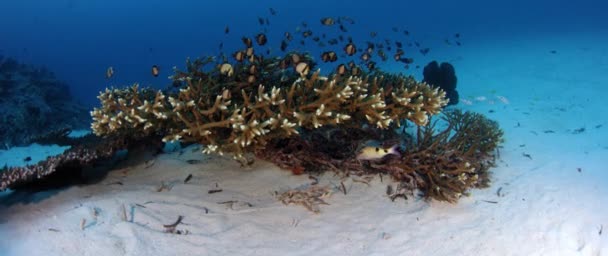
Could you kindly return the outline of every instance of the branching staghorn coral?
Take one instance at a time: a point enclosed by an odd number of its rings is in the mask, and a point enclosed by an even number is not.
[[[315,136],[316,133],[327,133],[322,129],[306,132],[313,134],[304,139],[298,137],[271,141],[267,147],[257,152],[257,156],[277,164],[282,168],[289,169],[295,172],[315,172],[325,170],[330,170],[350,175],[388,174],[410,191],[419,190],[426,199],[455,202],[462,196],[468,195],[468,190],[472,188],[483,188],[489,185],[489,168],[494,166],[497,148],[502,141],[503,133],[496,123],[479,114],[457,110],[443,111],[442,118],[448,126],[444,129],[437,128],[437,122],[431,120],[426,126],[416,127],[416,135],[398,134],[393,129],[381,130],[368,130],[351,128],[346,133],[339,130],[327,136]],[[402,144],[406,146],[400,157],[391,157],[378,161],[362,162],[355,159],[356,151],[354,145],[369,139],[391,141],[399,137],[403,140]],[[338,153],[333,145],[340,145],[341,149]]]
[[[475,187],[489,187],[489,168],[494,166],[495,160],[495,152],[502,141],[503,133],[496,122],[488,119],[480,114],[469,112],[463,112],[459,110],[444,111],[443,119],[448,123],[448,128],[437,133],[437,130],[433,124],[418,128],[417,141],[412,150],[405,153],[403,157],[396,162],[389,163],[394,168],[389,172],[399,180],[415,181],[416,187],[422,191],[426,198],[431,198],[442,201],[455,202],[462,196],[467,194],[467,189]]]
[[[409,120],[418,125],[427,125],[430,116],[439,113],[447,103],[444,92],[426,84],[417,82],[412,77],[390,76],[343,77],[339,76],[324,77],[317,71],[309,75],[302,74],[290,84],[283,82],[270,71],[259,76],[257,83],[238,82],[216,68],[209,72],[202,72],[205,61],[195,61],[198,65],[188,64],[189,73],[177,72],[175,76],[187,85],[178,92],[171,94],[160,91],[154,92],[148,89],[139,89],[137,85],[127,89],[109,89],[99,95],[102,105],[91,112],[93,119],[92,130],[99,136],[111,135],[128,136],[132,134],[149,134],[158,133],[164,136],[163,141],[177,141],[206,144],[205,153],[233,153],[236,159],[243,160],[246,153],[254,152],[256,147],[263,147],[270,139],[285,138],[298,135],[300,129],[314,129],[329,125],[348,127],[359,127],[367,123],[380,129],[399,126],[403,120]]]

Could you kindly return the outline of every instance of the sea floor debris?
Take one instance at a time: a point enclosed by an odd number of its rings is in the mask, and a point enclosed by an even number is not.
[[[278,200],[287,205],[294,204],[299,205],[304,207],[308,210],[314,213],[320,213],[320,205],[330,205],[324,199],[330,197],[333,192],[328,186],[312,185],[308,185],[303,187],[289,190],[282,193],[278,196]]]

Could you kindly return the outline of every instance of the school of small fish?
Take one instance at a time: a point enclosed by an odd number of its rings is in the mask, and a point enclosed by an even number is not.
[[[319,18],[320,25],[327,28],[321,29],[321,33],[316,33],[308,23],[302,22],[292,31],[283,31],[283,38],[278,45],[278,49],[283,52],[291,50],[295,51],[307,44],[313,43],[322,48],[333,48],[322,51],[318,57],[323,62],[334,62],[342,60],[345,62],[338,64],[334,72],[340,75],[350,74],[355,75],[360,74],[362,66],[371,72],[377,69],[378,61],[387,62],[390,55],[394,61],[403,63],[406,70],[415,62],[413,55],[417,53],[423,55],[427,55],[431,49],[423,46],[420,42],[413,37],[409,30],[404,28],[392,27],[392,34],[387,38],[381,39],[377,38],[383,33],[376,31],[370,31],[368,41],[359,45],[366,45],[361,52],[352,37],[347,34],[349,27],[355,25],[355,20],[347,16],[326,17]],[[259,62],[265,57],[271,57],[273,49],[268,40],[267,33],[271,18],[280,14],[272,6],[269,10],[269,17],[258,16],[257,20],[262,29],[252,37],[242,36],[241,39],[245,46],[244,49],[236,51],[231,54],[234,60],[238,62],[248,61],[252,63]],[[232,76],[235,71],[223,52],[224,42],[220,42],[219,46],[221,61],[217,66],[221,73],[227,76]],[[289,63],[282,63],[281,67],[293,66],[297,73],[301,75],[308,75],[310,67],[308,63],[301,63],[296,60]],[[461,33],[456,33],[444,39],[446,45],[461,46]],[[152,65],[151,70],[152,77],[158,77],[162,71],[158,65]],[[114,67],[110,66],[106,70],[105,79],[110,79],[114,77]],[[253,83],[256,79],[257,68],[252,69],[247,79]],[[230,38],[231,31],[230,26],[226,25],[224,29],[225,38]],[[264,46],[266,49],[260,53],[254,51],[254,42],[260,47]],[[336,29],[330,34],[327,29]],[[334,47],[342,43],[342,48]],[[420,68],[420,65],[415,65],[415,68]],[[501,97],[500,102],[506,102]]]

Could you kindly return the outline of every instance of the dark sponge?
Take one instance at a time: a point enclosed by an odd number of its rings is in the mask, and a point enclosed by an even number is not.
[[[456,90],[457,80],[454,67],[450,64],[446,62],[440,64],[436,61],[432,61],[424,67],[423,74],[423,82],[435,86],[437,86],[446,91],[446,95],[449,100],[449,105],[456,105],[459,100],[459,95]]]

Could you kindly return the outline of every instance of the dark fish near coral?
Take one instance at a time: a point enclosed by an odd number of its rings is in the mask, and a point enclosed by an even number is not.
[[[395,61],[400,61],[401,57],[401,54],[397,53],[393,55],[395,56],[394,57]]]
[[[242,37],[242,41],[248,49],[249,48],[253,46],[253,43],[251,39],[247,37]]]
[[[290,41],[294,38],[293,37],[289,32],[285,32],[285,39],[289,41]]]
[[[321,59],[325,62],[333,62],[337,61],[338,58],[336,53],[332,51],[327,51],[329,52],[323,52],[321,56]]]
[[[356,46],[352,43],[348,43],[344,48],[345,53],[350,56],[354,55],[356,52]]]
[[[257,73],[257,66],[255,65],[251,65],[249,68],[249,73],[253,75]]]
[[[245,53],[247,57],[252,58],[250,57],[254,56],[254,48],[252,47],[250,47],[246,49]],[[254,62],[251,60],[250,58],[250,62]]]
[[[223,63],[225,64],[220,65],[219,70],[220,68],[220,73],[229,77],[232,76],[233,72],[234,72],[233,69],[232,65],[228,63]]]
[[[273,8],[269,8],[269,10],[271,14],[272,15],[276,15],[277,13]]]
[[[304,31],[302,35],[303,35],[304,38],[306,38],[312,35],[313,34],[312,30],[307,30],[305,31]]]
[[[355,66],[351,68],[351,75],[356,76],[362,75],[361,74],[361,69],[357,66]]]
[[[238,51],[234,53],[233,52],[233,56],[236,61],[241,62],[243,61],[245,57],[245,53],[242,51]]]
[[[374,43],[370,42],[367,42],[368,46],[367,51],[369,54],[373,53],[375,47]]]
[[[387,59],[387,57],[385,53],[381,48],[379,51],[378,49],[378,56],[380,56],[380,58],[384,61],[388,60]]]
[[[362,59],[360,60],[367,61],[371,58],[371,55],[368,53],[366,52],[362,54],[360,58]]]
[[[113,76],[114,72],[114,70],[112,66],[111,66],[107,68],[106,73],[105,75],[107,79],[111,78]]]
[[[337,74],[341,76],[342,76],[346,73],[347,69],[345,65],[343,64],[341,64],[337,67],[336,72]]]
[[[376,62],[372,61],[371,61],[367,63],[367,68],[371,71],[375,69],[376,67]]]
[[[261,46],[266,44],[267,41],[268,43],[268,37],[267,39],[266,34],[262,33],[259,33],[256,37],[255,35],[255,40],[258,44],[259,45]]]
[[[348,67],[352,69],[353,68],[356,66],[355,62],[351,60],[348,64]]]
[[[295,71],[302,76],[306,76],[309,72],[310,68],[308,64],[304,62],[299,62],[295,67]]]
[[[264,19],[262,17],[258,17],[258,21],[260,25],[264,25]]]
[[[292,54],[291,55],[291,60],[294,65],[300,63],[301,59],[300,55],[296,53]]]
[[[412,58],[402,58],[398,60],[406,64],[410,64],[414,62],[414,59]]]
[[[355,23],[354,19],[350,18],[352,17],[345,16],[343,16],[339,18],[340,22],[343,20],[350,23],[351,25]]]
[[[154,77],[158,77],[160,72],[159,67],[157,65],[153,65],[151,71],[151,72]]]
[[[247,78],[247,82],[251,84],[253,84],[256,80],[256,79],[255,75],[249,75]]]
[[[341,24],[340,23],[339,29],[343,32],[347,32],[347,30],[345,26]]]
[[[226,26],[224,31],[226,35],[227,34],[228,34],[230,30],[229,27],[230,26]]]
[[[423,55],[429,54],[428,53],[430,50],[430,48],[422,48],[424,49],[420,49],[420,53]]]
[[[372,38],[377,36],[377,32],[373,32],[375,31],[371,32],[370,31],[370,35]]]
[[[334,19],[330,17],[325,17],[320,20],[322,25],[329,26],[334,25],[335,23]]]
[[[288,45],[286,41],[284,40],[282,40],[280,48],[282,52],[283,50],[283,53],[286,49]]]

